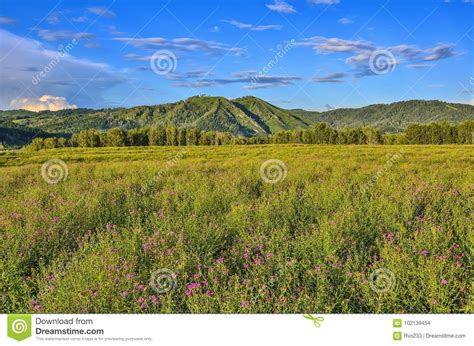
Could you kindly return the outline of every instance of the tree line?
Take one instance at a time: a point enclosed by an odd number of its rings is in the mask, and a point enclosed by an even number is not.
[[[36,138],[26,147],[31,150],[35,150],[68,147],[110,147],[133,146],[185,146],[210,145],[287,144],[291,143],[314,144],[472,144],[474,133],[474,121],[468,121],[455,125],[445,122],[425,124],[410,124],[403,133],[395,134],[384,134],[379,129],[371,128],[346,128],[339,130],[332,128],[325,123],[317,123],[307,129],[281,131],[271,135],[251,137],[233,137],[229,132],[202,131],[195,128],[153,127],[131,129],[127,131],[119,128],[114,128],[107,131],[102,131],[91,129],[74,134],[69,139],[62,137]]]

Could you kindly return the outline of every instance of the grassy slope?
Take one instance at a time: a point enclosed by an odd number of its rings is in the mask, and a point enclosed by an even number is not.
[[[234,103],[239,105],[243,109],[253,118],[258,120],[265,124],[265,129],[268,134],[277,132],[283,130],[295,129],[308,127],[311,123],[306,122],[297,116],[291,113],[290,111],[279,108],[264,101],[254,97],[247,96],[233,100]]]
[[[472,146],[343,146],[270,145],[246,147],[171,147],[71,149],[46,151],[0,153],[0,199],[0,252],[7,254],[0,267],[0,313],[33,311],[29,301],[34,297],[44,312],[323,312],[389,312],[393,313],[450,312],[472,312],[470,258],[472,217],[469,206],[474,182]],[[67,163],[69,174],[67,180],[56,185],[48,185],[39,174],[42,162],[58,157]],[[159,296],[149,287],[150,273],[162,267],[177,273],[177,288]],[[261,163],[269,159],[283,159],[288,170],[287,178],[274,185],[264,183],[259,174]],[[368,282],[371,273],[377,268],[386,268],[393,272],[396,282],[386,293],[375,293]],[[363,192],[359,189],[383,167],[388,159],[405,149],[400,160],[381,174],[375,185]],[[184,150],[185,156],[170,166],[167,162]],[[196,281],[201,284],[187,296],[186,287]],[[249,301],[249,308],[242,307],[243,301]]]

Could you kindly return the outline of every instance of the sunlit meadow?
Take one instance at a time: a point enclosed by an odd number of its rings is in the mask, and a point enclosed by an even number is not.
[[[0,312],[94,313],[375,313],[472,312],[472,258],[474,162],[472,146],[357,146],[266,145],[262,146],[109,148],[44,150],[32,153],[22,151],[0,153],[0,254]],[[42,164],[50,159],[62,159],[67,166],[67,177],[56,183],[47,183],[41,171]],[[271,183],[262,178],[260,170],[263,163],[272,159],[283,161],[285,174]],[[167,289],[160,289],[154,280],[157,272],[170,276]]]

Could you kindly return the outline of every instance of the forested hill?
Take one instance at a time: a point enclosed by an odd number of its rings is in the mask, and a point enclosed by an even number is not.
[[[372,105],[355,109],[339,109],[323,112],[314,112],[302,110],[289,110],[280,108],[258,98],[250,96],[230,100],[223,97],[195,96],[179,102],[152,106],[141,106],[129,108],[63,110],[54,112],[44,111],[38,113],[22,110],[0,111],[0,143],[8,145],[23,145],[35,137],[77,133],[86,129],[105,130],[116,127],[127,129],[152,126],[194,127],[198,130],[228,132],[232,135],[248,137],[271,134],[284,130],[305,129],[317,122],[324,122],[335,128],[365,126],[376,127],[387,132],[400,132],[410,123],[426,123],[434,121],[446,120],[452,124],[474,119],[474,106],[436,101],[423,101],[417,100],[385,104]]]
[[[440,101],[411,100],[387,104],[375,104],[360,108],[343,108],[322,112],[310,112],[302,110],[293,110],[293,113],[298,115],[304,119],[308,118],[315,122],[325,122],[335,128],[350,127],[361,127],[368,126],[378,128],[385,132],[399,132],[406,128],[408,124],[415,123],[427,123],[445,120],[453,124],[468,120],[474,120],[474,106],[466,104],[448,103]]]

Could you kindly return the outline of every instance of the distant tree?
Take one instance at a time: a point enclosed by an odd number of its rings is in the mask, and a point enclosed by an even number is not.
[[[197,145],[198,143],[199,137],[199,133],[197,129],[195,128],[188,128],[186,132],[186,145]]]
[[[457,135],[458,135],[457,143],[468,144],[474,144],[474,121],[467,121],[462,123],[457,126],[458,131]]]
[[[127,139],[127,143],[132,146],[145,146],[149,144],[149,140],[147,130],[143,128],[137,128],[135,129],[129,130],[126,135]]]
[[[177,139],[176,144],[180,146],[185,146],[186,144],[186,137],[187,129],[185,128],[181,128],[177,129]]]
[[[148,129],[148,135],[149,145],[156,146],[162,146],[166,145],[166,132],[164,128],[158,127],[155,127]]]
[[[117,147],[126,146],[127,144],[127,137],[125,131],[119,128],[115,128],[111,129],[106,132],[105,141],[105,145],[108,146]]]
[[[365,136],[366,142],[366,144],[383,144],[384,141],[382,132],[378,129],[370,128],[363,128],[362,130]]]
[[[34,138],[30,144],[29,143],[28,149],[31,150],[35,151],[39,150],[44,149],[44,139],[42,138]]]
[[[74,146],[83,147],[97,147],[101,146],[101,133],[95,130],[89,130],[82,131],[78,134],[73,136],[72,139]]]
[[[178,130],[174,127],[167,127],[166,130],[166,145],[169,146],[177,146],[178,144]]]

